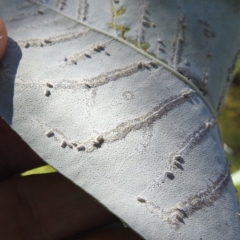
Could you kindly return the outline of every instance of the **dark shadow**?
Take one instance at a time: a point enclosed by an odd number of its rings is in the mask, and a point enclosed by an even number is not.
[[[184,170],[183,166],[179,163],[180,164],[175,164],[178,169],[183,170]]]
[[[104,139],[103,138],[99,138],[99,139],[95,141],[93,145],[98,148],[102,148],[101,147],[104,142]]]
[[[177,220],[182,223],[185,224],[184,219],[183,221],[183,217],[182,219],[181,217],[177,215]]]
[[[184,164],[185,162],[184,158],[182,157],[178,159],[178,161],[180,164]]]
[[[145,8],[144,10],[146,14],[150,16],[151,15],[149,11]]]
[[[145,65],[144,64],[144,68],[150,71],[151,69],[149,66]]]
[[[183,215],[184,218],[187,218],[188,217],[187,213],[183,210],[178,208],[178,212],[179,210]]]
[[[178,157],[178,161],[177,159],[175,165],[178,169],[184,170],[183,166],[181,165],[185,163],[185,161],[181,156],[179,159]]]
[[[149,22],[144,21],[143,23],[142,21],[142,25],[147,28],[150,28],[151,27]]]
[[[19,46],[13,39],[9,38],[8,39],[8,43],[6,51],[4,56],[1,62],[0,63],[0,114],[5,121],[10,125],[12,124],[13,113],[14,109],[13,103],[14,91],[14,87],[16,74],[19,64],[20,61],[22,57],[22,52]]]
[[[175,178],[174,174],[171,172],[166,172],[166,175],[170,180],[174,180]]]
[[[166,45],[162,42],[158,43],[164,48],[166,48]]]
[[[165,48],[164,50],[162,47],[159,47],[159,51],[160,51],[165,54],[166,54]]]
[[[145,21],[150,22],[149,18],[145,15],[144,14],[143,18]]]

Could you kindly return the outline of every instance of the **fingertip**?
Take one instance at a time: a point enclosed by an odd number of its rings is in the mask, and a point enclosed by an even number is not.
[[[2,59],[6,50],[8,37],[7,35],[7,31],[4,23],[2,19],[0,17],[0,60]]]

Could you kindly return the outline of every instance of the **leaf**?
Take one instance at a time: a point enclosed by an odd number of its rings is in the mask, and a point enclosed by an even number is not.
[[[36,174],[43,174],[55,172],[57,171],[50,166],[48,165],[40,167],[39,167],[25,172],[20,175],[25,176]]]
[[[204,26],[204,20],[199,21],[196,7],[188,2],[179,9],[174,1],[157,5],[157,1],[149,2],[149,9],[137,8],[138,2],[125,3],[120,7],[113,10],[113,2],[103,1],[88,1],[89,9],[81,8],[80,20],[85,20],[92,26],[78,22],[48,8],[54,6],[61,11],[73,16],[76,2],[69,4],[65,1],[46,1],[46,7],[33,2],[11,1],[4,0],[1,4],[1,14],[6,23],[10,38],[6,56],[1,66],[0,97],[0,113],[8,123],[29,145],[36,153],[65,176],[96,198],[146,239],[159,239],[160,235],[167,239],[178,239],[180,233],[182,239],[195,239],[207,235],[209,239],[236,239],[239,234],[239,221],[236,213],[238,206],[235,190],[230,180],[229,169],[216,123],[214,113],[221,99],[222,91],[227,88],[226,82],[219,81],[218,92],[214,95],[213,86],[216,82],[216,78],[209,82],[209,97],[204,97],[196,86],[170,66],[159,60],[164,53],[149,54],[150,49],[157,45],[158,31],[165,33],[161,37],[168,51],[173,53],[173,67],[183,63],[179,56],[181,37],[179,24],[188,19],[188,25],[195,18],[195,23],[209,30],[209,26]],[[146,20],[141,28],[145,30],[152,27],[144,41],[139,38],[134,42],[134,32],[139,24],[137,18],[143,10],[153,19],[159,15],[158,10],[170,20],[177,19],[169,23],[173,30],[169,31],[166,24],[160,25],[160,19],[154,20],[156,29]],[[192,41],[185,39],[189,47],[185,52],[198,67],[205,57],[193,57],[190,53],[196,46],[197,41]],[[236,44],[228,55],[228,59],[236,55]],[[225,1],[221,1],[219,8],[220,14],[226,6]],[[171,54],[167,54],[163,59],[169,63]],[[207,18],[214,24],[214,19],[208,13]],[[217,37],[215,46],[223,43]],[[228,65],[223,61],[225,74]],[[99,6],[108,7],[99,12]],[[204,12],[208,3],[203,1]],[[97,12],[102,20],[96,21]],[[167,10],[172,10],[174,14],[167,14]],[[121,34],[117,38],[114,30]],[[235,14],[228,21],[237,18]],[[228,4],[228,9],[232,10],[232,5]],[[136,8],[140,13],[134,14]],[[193,77],[195,84],[198,78]],[[198,70],[194,66],[194,74]]]
[[[87,24],[96,29],[112,35],[117,36],[134,45],[171,66],[195,84],[211,103],[215,111],[219,112],[230,83],[236,73],[239,62],[239,44],[240,38],[239,34],[240,30],[239,17],[239,2],[236,0],[229,1],[221,0],[221,2],[217,1],[210,7],[208,1],[202,1],[199,5],[192,1],[141,1],[130,1],[98,0],[100,1],[90,0],[69,1],[61,0],[37,0],[46,6],[64,15]]]
[[[232,174],[233,183],[237,186],[238,185],[240,185],[240,170],[237,171]]]
[[[238,196],[238,199],[240,199],[240,185],[237,185],[236,188]]]

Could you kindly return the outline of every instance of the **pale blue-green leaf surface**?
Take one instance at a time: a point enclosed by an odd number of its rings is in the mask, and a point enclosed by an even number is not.
[[[71,0],[62,5],[62,1],[45,1],[46,6],[31,2],[17,0],[11,1],[4,0],[0,4],[0,15],[5,20],[10,38],[6,55],[1,66],[0,78],[0,114],[37,154],[64,175],[93,196],[122,219],[132,228],[147,239],[238,239],[240,228],[237,197],[229,173],[229,168],[224,153],[214,113],[220,99],[219,91],[214,98],[214,90],[208,89],[212,96],[204,98],[198,88],[171,67],[158,60],[162,58],[169,63],[171,57],[170,53],[163,57],[161,53],[154,53],[154,42],[160,36],[166,46],[166,52],[174,52],[174,36],[178,30],[177,22],[172,21],[184,13],[187,19],[194,19],[199,23],[199,16],[192,15],[198,10],[187,0],[185,9],[183,2],[163,1],[155,8],[158,1],[149,1],[149,8],[147,12],[156,25],[152,25],[145,37],[151,46],[146,52],[153,51],[155,58],[138,48],[115,36],[115,30],[109,28],[108,24],[112,23],[111,7],[114,2],[106,1],[88,1],[89,6],[86,24],[82,24],[49,8],[56,8],[73,18],[77,18],[77,14],[72,14],[76,8]],[[133,40],[138,27],[135,11],[145,11],[140,3],[126,7],[126,18],[122,14],[115,24],[123,25],[130,29],[125,37]],[[225,65],[222,71],[227,71],[227,65],[232,63],[232,57],[237,55],[235,46],[228,52],[227,64],[214,60],[211,64]],[[195,46],[196,42],[184,39],[192,50],[202,48],[207,51],[204,44]],[[229,17],[226,25],[237,17],[230,2],[228,8],[233,17]],[[220,80],[217,89],[226,88],[226,82]],[[195,65],[204,60],[197,53]],[[221,1],[219,11],[226,6],[225,1]],[[170,28],[167,32],[156,27],[161,23],[162,28]],[[175,62],[179,64],[178,54],[174,54]],[[196,9],[188,16],[189,9]],[[205,44],[213,48],[217,45]],[[67,3],[68,9],[62,9]],[[199,4],[203,9],[207,6]],[[193,57],[187,61],[195,61]],[[189,27],[192,22],[186,22]],[[209,83],[214,84],[215,80]]]

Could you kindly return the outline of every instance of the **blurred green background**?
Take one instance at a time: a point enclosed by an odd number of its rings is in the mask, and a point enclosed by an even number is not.
[[[230,88],[224,104],[220,113],[218,117],[223,140],[224,142],[224,147],[228,160],[231,165],[231,171],[234,184],[238,190],[238,197],[240,201],[240,71],[238,71]]]
[[[224,104],[218,118],[221,132],[224,143],[224,148],[228,159],[231,166],[231,171],[234,184],[238,190],[238,197],[240,201],[240,70],[236,75],[232,84],[230,88]],[[48,165],[28,171],[22,174],[24,176],[34,174],[41,174],[53,172],[57,170]]]

